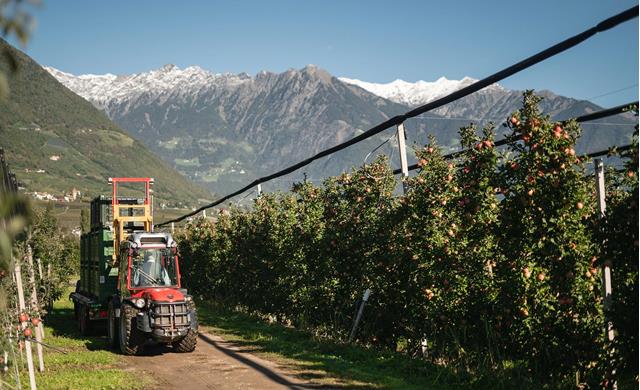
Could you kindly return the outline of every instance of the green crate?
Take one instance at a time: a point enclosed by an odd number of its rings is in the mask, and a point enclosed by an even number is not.
[[[102,303],[106,302],[110,296],[116,292],[117,284],[117,269],[112,269],[111,265],[113,252],[113,233],[107,229],[101,229],[99,230],[94,230],[82,236],[81,241],[81,290],[93,299]]]

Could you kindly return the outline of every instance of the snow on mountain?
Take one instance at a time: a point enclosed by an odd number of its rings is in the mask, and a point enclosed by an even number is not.
[[[178,94],[184,96],[197,94],[199,90],[220,85],[227,87],[241,84],[250,78],[246,73],[234,74],[216,74],[203,69],[197,66],[192,66],[182,69],[169,63],[159,69],[141,73],[121,76],[110,74],[99,75],[87,74],[77,76],[51,67],[43,66],[46,70],[68,88],[92,103],[101,109],[107,109],[106,105],[111,103],[139,97],[144,95],[151,99],[161,96]]]
[[[91,74],[75,75],[50,67],[43,67],[68,88],[91,102],[100,109],[109,111],[109,105],[134,98],[144,97],[150,100],[176,95],[197,97],[199,90],[218,87],[232,88],[253,79],[246,73],[234,74],[229,73],[221,74],[212,73],[197,66],[192,66],[182,69],[169,63],[159,69],[131,75],[117,75],[111,74],[97,75]],[[475,79],[468,77],[458,80],[452,80],[442,77],[433,82],[419,81],[412,83],[398,79],[389,83],[374,83],[343,77],[338,79],[345,83],[357,86],[369,92],[397,103],[413,106],[422,105],[474,83]],[[485,89],[485,91],[507,91],[497,83]],[[260,72],[257,77],[263,76],[266,72]],[[314,70],[314,65],[304,68]]]
[[[414,106],[422,105],[438,98],[442,97],[467,86],[478,80],[469,77],[465,77],[461,80],[449,80],[445,77],[441,77],[437,80],[433,82],[429,82],[421,80],[413,83],[398,79],[387,84],[366,82],[356,79],[342,77],[338,78],[343,82],[357,86],[366,90],[374,94],[398,103]],[[501,86],[495,84],[488,87],[489,90],[505,90]]]

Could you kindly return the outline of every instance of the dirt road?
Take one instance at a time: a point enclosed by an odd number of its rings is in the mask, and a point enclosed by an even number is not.
[[[175,353],[168,347],[153,345],[146,348],[143,356],[135,356],[127,357],[127,362],[137,369],[147,372],[155,382],[154,389],[241,389],[245,390],[258,389],[293,389],[297,390],[310,389],[329,389],[327,387],[312,383],[302,379],[294,377],[284,368],[275,363],[260,358],[217,336],[205,333],[200,335],[195,352],[185,354]]]

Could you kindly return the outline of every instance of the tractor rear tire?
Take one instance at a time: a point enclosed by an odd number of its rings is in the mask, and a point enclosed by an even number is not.
[[[107,330],[109,342],[109,346],[114,349],[117,349],[119,346],[120,340],[118,324],[117,318],[115,315],[115,310],[112,303],[109,303],[108,310],[108,315]]]
[[[176,352],[184,353],[193,352],[195,349],[197,343],[198,331],[193,329],[189,329],[188,333],[180,340],[176,342],[172,343],[173,347]]]
[[[121,352],[125,355],[136,355],[141,353],[143,344],[145,339],[141,332],[137,328],[137,317],[138,310],[128,304],[124,303],[121,305],[119,327],[119,343]]]

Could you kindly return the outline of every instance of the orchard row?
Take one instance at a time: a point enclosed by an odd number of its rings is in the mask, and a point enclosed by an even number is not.
[[[488,126],[479,133],[472,127],[461,129],[461,143],[467,152],[455,160],[445,160],[435,141],[415,152],[421,169],[415,177],[407,179],[408,193],[401,197],[393,195],[397,181],[384,157],[351,173],[327,179],[321,187],[306,183],[295,185],[289,194],[268,194],[256,200],[251,211],[234,210],[220,215],[214,224],[199,219],[184,229],[180,250],[184,258],[183,279],[196,294],[333,337],[345,338],[351,328],[361,295],[366,288],[373,290],[356,336],[362,343],[402,349],[414,356],[426,342],[426,356],[433,361],[455,367],[500,369],[509,361],[523,366],[532,375],[555,384],[575,377],[576,370],[584,381],[600,381],[615,364],[620,375],[637,373],[637,323],[638,297],[637,146],[622,178],[610,181],[609,214],[603,222],[597,217],[594,180],[586,176],[586,161],[575,154],[574,145],[581,132],[576,122],[560,126],[539,113],[537,96],[526,92],[523,106],[509,121],[513,141],[502,154],[494,148],[494,130]],[[615,363],[605,356],[604,322],[600,273],[603,261],[611,262],[614,272],[614,308],[610,314],[618,332]]]

